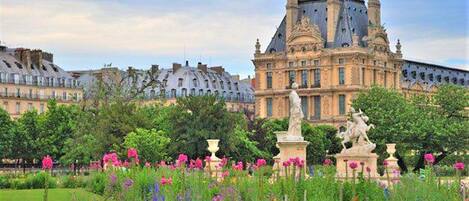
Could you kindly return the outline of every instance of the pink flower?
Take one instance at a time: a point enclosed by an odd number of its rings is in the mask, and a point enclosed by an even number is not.
[[[163,159],[161,162],[160,160],[159,166],[164,167],[168,166],[167,165],[165,161]]]
[[[433,154],[429,153],[427,154],[425,154],[424,157],[425,161],[429,164],[433,164],[435,162],[435,158],[434,158]]]
[[[45,169],[50,169],[48,170],[52,169],[53,165],[53,163],[52,158],[48,155],[44,157],[42,161],[42,168]]]
[[[205,159],[206,162],[209,163],[211,162],[211,156],[206,156]]]
[[[225,171],[222,173],[222,177],[228,177],[229,175],[229,171],[225,170],[227,171]]]
[[[354,170],[355,169],[359,166],[358,165],[355,161],[351,161],[353,162],[350,162],[349,167]]]
[[[129,159],[133,158],[136,159],[138,158],[138,154],[136,149],[135,148],[132,148],[128,149],[127,155]]]
[[[120,167],[122,164],[123,163],[119,160],[114,161],[112,164],[114,167]]]
[[[260,168],[261,167],[266,165],[266,163],[267,165],[266,160],[262,159],[257,159],[256,166]]]
[[[387,160],[384,160],[383,163],[383,164],[386,168],[389,164]]]
[[[291,162],[289,161],[285,161],[281,164],[285,167],[289,167],[291,164]]]
[[[305,161],[301,159],[298,157],[294,158],[290,158],[289,161],[290,163],[296,166],[301,168],[302,167],[304,166]]]
[[[126,159],[123,164],[122,163],[123,167],[124,167],[128,168],[130,165],[128,161]]]
[[[148,162],[146,162],[145,165],[145,167],[151,167],[151,164]]]
[[[465,164],[461,162],[458,162],[453,165],[454,169],[461,171],[464,170],[465,166]]]
[[[225,157],[223,157],[218,165],[219,168],[223,168],[228,162],[228,159]]]
[[[184,154],[180,154],[178,157],[177,161],[177,165],[178,167],[183,165],[184,164],[188,161],[188,156]]]
[[[370,167],[366,167],[366,172],[370,173],[371,171]]]
[[[108,153],[110,154],[105,154],[103,157],[103,162],[106,163],[110,163],[108,162],[115,163],[117,160],[118,162],[118,157],[116,153]]]
[[[203,161],[201,159],[197,158],[195,161],[195,168],[202,169],[203,169]]]
[[[324,166],[330,166],[332,164],[332,160],[328,159],[325,159],[323,163]]]
[[[162,185],[171,185],[172,183],[172,178],[166,178],[163,176],[162,175],[161,184]]]
[[[241,161],[239,162],[235,165],[233,165],[233,169],[235,170],[242,171],[243,169],[243,164]]]

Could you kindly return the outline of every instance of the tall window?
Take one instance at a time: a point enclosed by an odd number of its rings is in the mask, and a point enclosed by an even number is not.
[[[194,87],[198,87],[198,83],[197,79],[194,78],[193,81],[193,85]]]
[[[361,84],[364,85],[365,85],[365,68],[361,68]]]
[[[40,106],[39,112],[42,113],[44,113],[44,108],[45,108],[43,103],[41,103]]]
[[[4,90],[4,96],[7,97],[8,95],[8,88],[5,87]]]
[[[384,75],[384,86],[386,89],[387,85],[387,73],[385,70]]]
[[[308,104],[308,97],[304,96],[300,97],[301,99],[301,105],[304,116],[304,119],[308,119],[309,114],[308,113],[309,109]]]
[[[314,87],[319,87],[321,86],[320,81],[321,83],[321,78],[320,69],[315,69],[313,70],[314,76]]]
[[[65,92],[63,92],[63,100],[67,100],[67,93]]]
[[[301,66],[303,67],[307,65],[307,62],[305,61],[301,61]]]
[[[28,103],[28,111],[32,111],[33,109],[33,104],[32,103]]]
[[[345,68],[341,67],[339,69],[339,85],[344,85],[345,83],[345,74],[344,69]]]
[[[393,74],[393,88],[396,89],[397,89],[397,74],[395,71]]]
[[[314,65],[314,66],[318,67],[320,64],[320,60],[315,60],[313,61]]]
[[[176,93],[176,89],[171,89],[171,97],[174,98],[175,98],[177,94]]]
[[[178,81],[178,87],[182,87],[183,83],[183,78],[179,78]]]
[[[209,88],[209,81],[207,80],[205,80],[205,87],[208,88]]]
[[[291,87],[294,82],[295,82],[296,78],[296,72],[294,71],[289,71],[289,86],[287,87]]]
[[[184,88],[182,90],[182,95],[183,97],[187,96],[187,90],[188,89]]]
[[[339,115],[345,115],[345,95],[339,95]]]
[[[267,72],[266,78],[267,80],[267,89],[271,89],[272,87],[272,72]]]
[[[266,104],[267,108],[266,109],[267,113],[267,117],[272,117],[272,112],[273,104],[272,106],[273,102],[272,104],[272,98],[267,98],[266,100]]]
[[[20,102],[16,102],[16,105],[15,110],[16,114],[20,114],[21,108]]]
[[[224,89],[224,83],[225,82],[221,81],[220,82],[221,89]]]
[[[314,103],[314,114],[313,118],[316,119],[320,119],[321,117],[321,97],[319,96],[315,96],[313,97]]]
[[[308,71],[306,70],[302,70],[301,75],[302,82],[301,85],[303,88],[307,88],[308,84]]]
[[[377,80],[377,70],[375,69],[373,69],[373,84],[376,84]]]
[[[29,98],[32,98],[33,96],[33,90],[31,89],[29,89]]]

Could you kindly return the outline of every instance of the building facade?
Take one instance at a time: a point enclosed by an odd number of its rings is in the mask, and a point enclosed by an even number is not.
[[[58,104],[70,104],[79,102],[82,98],[83,92],[78,81],[68,73],[58,66],[53,63],[53,54],[39,50],[33,50],[22,48],[9,48],[0,44],[0,106],[9,113],[11,117],[16,118],[26,111],[34,109],[41,113],[47,110],[47,102],[51,99],[56,99]]]
[[[174,63],[171,68],[159,69],[159,65],[153,65],[150,70],[141,70],[130,68],[125,72],[116,68],[106,68],[98,70],[88,71],[77,71],[72,73],[79,77],[78,79],[84,86],[85,94],[89,94],[94,84],[99,80],[104,79],[115,82],[122,79],[125,81],[124,87],[132,87],[141,89],[143,91],[132,99],[143,104],[149,104],[157,102],[162,102],[165,104],[171,104],[175,103],[177,97],[193,96],[214,95],[226,101],[228,111],[237,112],[248,112],[254,114],[254,91],[249,82],[241,81],[237,75],[230,75],[222,66],[210,67],[204,64],[199,63],[196,67],[191,67],[187,61],[185,65]],[[144,86],[149,83],[155,83],[148,86]],[[152,75],[148,71],[155,71]],[[151,76],[154,76],[153,80]]]
[[[289,106],[288,95],[292,83],[296,82],[300,87],[297,91],[302,100],[302,105],[306,120],[315,123],[331,124],[339,127],[344,125],[346,121],[346,115],[350,108],[351,102],[361,90],[377,85],[391,89],[402,90],[409,94],[418,91],[430,91],[435,89],[435,85],[421,82],[418,77],[422,71],[429,72],[431,68],[439,71],[443,70],[435,65],[402,60],[401,43],[396,41],[395,52],[391,51],[390,44],[385,28],[381,24],[381,5],[379,0],[368,0],[367,6],[364,0],[287,0],[286,14],[265,51],[261,51],[261,44],[257,41],[253,62],[255,66],[255,78],[256,116],[263,118],[283,118],[289,116]],[[457,82],[467,84],[467,72],[460,72],[457,77]],[[454,72],[448,68],[442,73],[451,80],[455,77],[448,74]],[[424,80],[430,80],[426,72]],[[418,75],[414,76],[414,70]]]

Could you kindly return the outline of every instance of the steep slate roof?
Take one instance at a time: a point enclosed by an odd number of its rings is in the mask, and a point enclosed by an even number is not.
[[[340,47],[344,44],[352,45],[352,36],[355,32],[359,37],[361,39],[368,34],[368,21],[367,8],[363,0],[339,0],[342,2],[339,13],[339,18],[334,42],[329,44],[325,44],[325,48],[331,48]],[[309,17],[311,22],[317,25],[321,33],[322,38],[327,42],[327,10],[326,12],[327,4],[326,0],[311,0],[307,1],[300,1],[299,5],[298,20],[305,16]],[[267,48],[266,52],[276,51],[277,52],[281,52],[285,50],[286,42],[285,36],[286,34],[286,22],[284,17],[281,23]],[[359,45],[366,46],[362,41]]]
[[[448,78],[449,83],[457,84],[463,86],[469,87],[469,71],[460,69],[457,69],[449,67],[409,60],[404,60],[404,64],[402,68],[402,73],[401,82],[404,88],[410,88],[418,83],[429,88],[435,85],[446,84],[445,78]],[[440,75],[441,81],[436,78]],[[456,81],[456,83],[453,82]]]

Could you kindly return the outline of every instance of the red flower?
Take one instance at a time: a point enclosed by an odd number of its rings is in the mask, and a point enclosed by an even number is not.
[[[383,164],[386,168],[389,164],[387,160],[384,160],[383,163]]]
[[[289,167],[291,164],[291,162],[289,161],[285,161],[281,164],[285,167]]]
[[[325,159],[323,163],[324,166],[328,166],[332,164],[332,160],[328,159]]]
[[[372,170],[368,167],[366,167],[366,172],[370,173],[371,171]]]
[[[349,167],[354,170],[355,169],[359,166],[358,165],[355,161],[351,161],[353,162],[350,162]]]
[[[171,185],[172,183],[172,178],[168,178],[168,179],[163,176],[161,180],[161,185]]]
[[[138,159],[138,154],[136,149],[135,148],[132,148],[128,149],[127,155],[129,159],[134,158],[134,159]]]
[[[427,154],[425,154],[424,157],[425,161],[429,164],[433,164],[435,162],[435,158],[434,158],[433,154],[429,153]]]
[[[261,167],[266,165],[266,163],[267,165],[266,160],[262,159],[257,159],[256,166],[260,168]]]
[[[454,169],[461,171],[464,170],[465,166],[465,164],[461,162],[458,162],[453,165]]]
[[[53,163],[52,158],[48,155],[44,157],[42,161],[42,168],[45,169],[50,169],[48,170],[52,169],[53,165]]]

